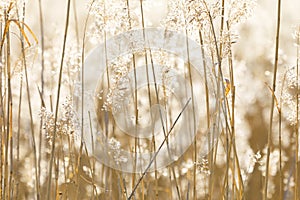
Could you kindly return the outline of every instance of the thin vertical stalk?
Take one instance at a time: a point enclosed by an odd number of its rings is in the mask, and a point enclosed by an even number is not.
[[[13,148],[14,140],[12,128],[13,128],[13,105],[12,92],[11,85],[9,85],[9,89],[10,93],[9,96],[10,100],[9,103],[11,107],[10,108],[10,115],[9,122],[10,120],[10,125],[9,129],[10,129],[9,133],[9,137],[10,145],[9,143],[10,149],[9,147],[10,151],[9,153],[10,155],[10,166],[9,183],[9,191],[8,189],[9,194],[9,198],[10,200],[13,196],[13,187],[12,183],[14,180],[13,181],[14,173],[14,153]]]
[[[58,184],[59,168],[60,163],[59,160],[60,153],[59,150],[56,157],[55,172],[55,198],[56,200],[60,199],[58,197],[59,191],[58,193],[58,188],[59,184]],[[66,196],[68,196],[67,189],[66,191]]]
[[[38,0],[39,12],[40,33],[41,55],[41,94],[40,92],[41,98],[41,107],[43,107],[44,89],[44,78],[45,64],[44,51],[45,53],[44,36],[44,28],[43,13],[42,4],[41,0]],[[39,149],[38,161],[39,177],[38,177],[40,180],[40,167],[42,152],[42,143],[43,139],[42,132],[43,134],[42,128],[43,120],[41,117],[40,121],[39,140],[39,145],[38,149]],[[25,11],[25,6],[24,7],[24,13]],[[25,4],[25,2],[23,3]]]
[[[230,45],[228,58],[229,62],[230,81],[231,99],[231,145],[233,149],[234,162],[232,164],[233,168],[232,170],[234,175],[233,176],[233,181],[232,185],[233,191],[233,199],[234,197],[234,192],[235,172],[235,166],[236,166],[238,174],[239,186],[239,191],[240,189],[239,195],[240,199],[244,199],[244,186],[242,178],[241,171],[239,164],[239,160],[236,148],[235,137],[235,98],[236,98],[235,94],[235,90],[234,71],[232,59],[232,49]],[[230,28],[228,21],[227,22],[227,28],[229,32]],[[231,46],[231,39],[229,35],[229,43]]]
[[[135,55],[133,52],[132,57],[133,66],[134,74],[134,90],[135,114],[135,133],[136,133],[138,122],[138,111],[137,107],[138,101],[137,103],[138,98],[137,87],[137,80]],[[133,167],[134,173],[132,173],[132,179],[131,181],[132,187],[135,185],[136,171],[137,156],[137,152],[138,138],[135,138],[134,145],[134,163]],[[131,28],[130,15],[130,7],[129,0],[127,0],[126,3],[127,9],[127,13],[129,20],[129,28]],[[141,11],[142,9],[142,4],[140,0]]]
[[[188,31],[186,27],[185,30],[186,44],[187,62],[188,72],[188,76],[190,87],[191,96],[192,100],[193,120],[193,131],[192,129],[193,134],[197,131],[196,128],[197,130],[196,123],[197,125],[195,114],[195,103],[193,85],[192,76],[190,60],[189,41],[188,35]],[[194,145],[193,163],[194,161],[193,170],[193,199],[196,200],[197,196],[196,188],[197,184],[197,178],[196,174],[197,166],[197,140],[198,139],[194,138],[193,147]],[[187,22],[185,19],[185,26],[187,27]],[[186,16],[183,17],[186,19]]]
[[[193,124],[194,126],[192,131],[195,133],[197,128],[196,125],[195,108],[195,103],[193,85],[192,76],[190,60],[189,44],[188,39],[188,32],[186,28],[185,32],[186,36],[186,42],[187,54],[188,62],[187,60],[188,70],[189,82],[191,89],[192,103],[193,117]],[[193,157],[194,161],[193,172],[193,199],[196,200],[197,196],[196,188],[197,180],[196,176],[197,164],[196,166],[197,160],[197,140],[198,139],[194,138],[194,144],[193,142],[194,148],[194,153]]]
[[[135,110],[135,135],[137,132],[137,127],[139,123],[138,117],[139,119],[138,104],[138,91],[137,79],[136,66],[136,62],[135,55],[133,52],[133,61],[134,79],[134,98],[135,106],[134,104]],[[137,163],[137,148],[139,144],[139,138],[135,137],[134,152],[135,157],[134,158],[134,164],[133,169],[134,167],[134,172],[132,178],[132,186],[136,185],[135,184],[135,177],[137,170],[136,171]],[[140,0],[140,1],[141,11],[142,9],[142,1]],[[129,6],[128,9],[129,11]]]
[[[73,11],[74,15],[75,29],[76,37],[76,41],[78,45],[79,48],[80,41],[79,36],[78,17],[77,8],[76,1],[73,1]]]
[[[44,36],[44,26],[43,13],[42,4],[41,0],[38,0],[39,12],[39,19],[40,27],[40,31],[41,37],[40,35],[41,53],[41,92],[43,98],[44,90],[44,76],[45,64],[44,51],[45,53]]]
[[[51,155],[49,163],[49,173],[48,177],[47,194],[47,199],[50,200],[51,196],[51,188],[52,172],[52,168],[54,159],[55,151],[55,146],[57,131],[57,122],[59,107],[60,92],[61,88],[62,80],[62,75],[64,60],[66,44],[68,31],[69,24],[70,8],[71,0],[68,0],[67,5],[66,21],[65,26],[64,38],[63,41],[62,54],[60,66],[58,84],[57,95],[56,108],[55,113],[54,128],[54,132],[53,136],[52,141]]]
[[[285,72],[282,82],[283,83],[282,86],[280,96],[280,102],[279,106],[277,110],[278,110],[279,120],[278,127],[279,137],[278,135],[279,143],[279,175],[280,179],[279,188],[279,199],[282,199],[283,197],[283,184],[284,178],[282,168],[282,107],[283,89],[285,84],[286,78],[286,74]]]
[[[10,139],[11,141],[12,133],[12,100],[11,81],[11,68],[10,47],[11,49],[10,42],[10,29],[8,28],[6,35],[6,40],[7,44],[6,49],[6,58],[7,78],[8,89],[7,104],[7,119],[6,123],[7,129],[5,141],[5,163],[4,182],[4,186],[5,198],[10,199],[10,187],[8,173],[8,161],[9,143]],[[7,11],[5,18],[5,22],[8,23],[9,18],[8,20],[9,13]]]
[[[17,127],[18,125],[17,132],[17,139],[16,144],[17,142],[16,149],[16,160],[18,167],[20,164],[20,141],[21,123],[21,112],[22,104],[23,86],[23,73],[20,78],[20,86],[19,97],[18,112]],[[20,178],[19,176],[16,176],[16,196],[18,199]]]
[[[80,149],[80,153],[77,164],[76,169],[78,168],[80,164],[81,154],[83,146],[83,142],[84,126],[83,127],[84,121],[84,92],[85,88],[84,81],[85,81],[84,76],[85,69],[84,64],[85,52],[85,48],[86,42],[85,44],[87,29],[88,21],[89,19],[91,10],[95,0],[93,0],[90,5],[89,8],[86,19],[85,20],[83,33],[82,46],[81,59],[81,82],[81,140]],[[78,195],[79,187],[79,183],[77,189],[77,193]],[[69,4],[67,5],[70,6],[70,1],[68,2]],[[69,7],[68,8],[68,13],[69,11]],[[79,176],[76,178],[79,179]],[[93,142],[92,140],[92,144],[94,144]],[[69,14],[68,15],[69,17]]]
[[[139,116],[138,109],[138,101],[137,84],[137,80],[136,65],[135,56],[133,53],[133,60],[134,78],[134,96],[135,118],[135,135],[136,133],[136,132],[138,124],[138,114]],[[137,137],[135,137],[134,148],[134,167],[133,165],[134,172],[132,176],[132,186],[136,185],[135,184],[135,177],[137,170],[136,172],[137,156],[137,148],[139,141]]]
[[[0,113],[1,117],[0,124],[1,122],[1,134],[0,139],[1,137],[1,144],[0,142],[1,147],[0,152],[0,195],[4,200],[3,185],[3,162],[4,144],[5,127],[5,123],[4,108],[3,110],[5,103],[4,105],[3,99],[4,99],[2,95],[3,93],[2,83],[3,81],[3,74],[5,74],[4,64],[2,61],[3,56],[3,52],[1,50],[0,52],[0,74],[0,94],[1,100],[0,98],[1,105],[1,109]],[[2,41],[2,23],[0,23],[0,41]],[[4,82],[5,84],[5,79]]]
[[[205,58],[205,53],[203,45],[204,45],[203,40],[203,38],[201,30],[199,30],[199,37],[201,48],[202,57],[203,61],[204,76],[205,86],[206,106],[206,119],[208,134],[208,154],[210,169],[211,171],[213,160],[213,153],[210,152],[212,148],[211,147],[211,141],[213,141],[213,138],[211,138],[210,131],[210,108],[209,101],[210,103],[209,96],[208,80],[207,73],[207,64]],[[208,191],[209,193],[208,198],[211,199],[212,189],[212,170],[209,176],[209,182]]]
[[[225,7],[225,0],[222,0],[221,11],[221,23],[220,32],[220,36],[219,40],[220,38],[219,52],[219,56],[222,61],[223,48],[223,44],[222,40],[224,27],[224,23]],[[221,63],[222,65],[221,61],[219,64],[219,65],[221,69]]]
[[[296,122],[295,129],[296,137],[295,160],[295,184],[294,199],[296,200],[298,197],[299,199],[298,192],[299,183],[298,178],[299,180],[298,174],[298,170],[299,162],[298,164],[299,158],[299,53],[300,37],[298,37],[297,40],[297,52],[296,74],[296,84],[297,89],[296,98]],[[299,35],[300,33],[300,26],[299,28]]]
[[[222,69],[222,65],[223,49],[223,38],[224,23],[225,5],[225,0],[222,0],[221,11],[221,23],[219,41],[220,39],[219,46],[219,64],[218,62],[219,67],[219,71],[223,70]],[[226,197],[228,200],[229,196],[229,170],[230,160],[230,156],[229,151],[230,153],[229,147],[230,149],[229,142],[229,136],[230,135],[226,134],[226,152],[227,150],[226,159],[226,175],[227,177],[225,186],[226,190]],[[217,82],[222,81],[223,81],[223,78],[222,78]],[[219,75],[218,78],[220,78]],[[226,98],[225,96],[224,99]],[[233,171],[232,173],[234,173]],[[232,191],[234,191],[233,189]],[[234,178],[234,175],[233,176]]]
[[[231,47],[230,45],[228,57],[229,63],[230,82],[231,98],[231,105],[228,105],[228,109],[229,111],[231,106],[231,118],[230,122],[231,130],[231,137],[230,142],[231,140],[231,146],[228,148],[235,148],[235,90],[233,65],[232,60],[232,56]],[[235,163],[233,160],[232,166],[232,199],[234,199],[235,195],[234,197],[235,186],[234,188],[235,180]],[[229,25],[227,22],[227,26],[229,32],[230,30]],[[233,159],[234,161],[236,156],[237,158],[237,156],[235,153]],[[229,43],[231,42],[230,39],[230,35],[229,38]]]
[[[273,124],[273,119],[275,100],[275,96],[273,95],[272,94],[271,103],[270,119],[269,124],[268,138],[267,151],[266,170],[266,175],[264,185],[264,192],[263,199],[266,200],[267,200],[268,186],[269,167],[270,155],[272,140],[272,136],[273,130],[272,132]],[[274,66],[273,79],[272,91],[275,92],[276,88],[277,73],[278,63],[279,42],[280,27],[281,13],[281,0],[278,0],[277,3],[278,3],[277,12],[277,21],[276,38],[275,55]]]
[[[94,185],[95,169],[95,160],[96,159],[92,158],[91,170],[92,186],[92,197],[90,198],[94,199],[94,195],[96,190],[95,191]],[[91,137],[92,151],[92,155],[95,155],[94,138],[94,136],[92,126],[92,122],[90,114],[90,110],[88,113],[89,119],[90,131]]]

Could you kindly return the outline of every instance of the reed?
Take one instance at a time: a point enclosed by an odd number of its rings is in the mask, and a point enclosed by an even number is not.
[[[78,0],[56,1],[35,1],[5,0],[0,3],[0,193],[1,199],[182,199],[297,199],[299,195],[299,68],[300,29],[298,23],[295,30],[294,49],[288,27],[294,25],[298,10],[291,10],[300,3],[288,0],[283,3],[278,0],[275,19],[271,14],[273,3],[266,1],[234,0],[155,0],[151,1],[115,0],[93,0],[87,3]],[[91,83],[87,74],[93,75],[90,54],[100,43],[103,47],[103,57],[94,58],[104,61],[93,63],[97,69],[105,69],[95,83]],[[160,38],[155,38],[154,42],[164,40],[164,48],[148,48],[149,32],[157,27],[164,31]],[[196,133],[191,145],[179,156],[175,154],[182,145],[174,142],[179,133],[183,144],[191,137],[191,133]],[[121,38],[129,31],[140,32],[140,38]],[[132,137],[144,128],[149,132],[148,137]],[[133,39],[139,44],[124,48],[124,44]],[[110,46],[115,38],[123,39],[119,46]],[[182,49],[182,56],[172,52],[167,48]],[[176,34],[181,35],[185,41],[173,41]],[[193,66],[195,58],[201,60],[201,66]],[[96,109],[86,110],[91,101]],[[166,160],[173,161],[164,167],[160,165]],[[144,42],[147,48],[134,48]],[[196,56],[193,48],[196,43],[199,48]],[[62,16],[65,22],[52,20]],[[106,165],[108,159],[115,168]],[[55,10],[51,10],[53,3],[57,3]],[[128,52],[115,53],[127,48]],[[131,166],[134,173],[127,171]],[[90,91],[91,84],[95,91]],[[120,166],[129,167],[123,170]],[[264,20],[257,20],[258,16]]]

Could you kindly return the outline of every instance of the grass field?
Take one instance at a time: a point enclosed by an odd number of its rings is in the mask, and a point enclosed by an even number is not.
[[[0,146],[0,199],[185,199],[300,199],[299,111],[300,17],[299,13],[300,1],[296,0],[228,0],[94,0],[90,1],[68,0],[64,1],[54,0],[35,1],[15,0],[2,0],[0,4],[0,125],[1,129]]]

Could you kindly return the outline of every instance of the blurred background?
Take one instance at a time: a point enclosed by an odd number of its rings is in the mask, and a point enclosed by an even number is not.
[[[282,1],[282,6],[277,85],[277,89],[273,94],[269,89],[272,85],[274,61],[277,11],[277,1],[271,0],[257,0],[251,14],[242,22],[230,28],[232,33],[235,37],[236,42],[232,44],[234,75],[236,89],[235,98],[235,135],[236,149],[244,185],[245,199],[262,199],[265,175],[266,150],[268,136],[271,101],[272,95],[276,95],[277,103],[274,112],[274,121],[270,161],[270,177],[268,195],[268,199],[296,199],[293,192],[295,185],[299,187],[294,180],[295,169],[300,173],[300,168],[295,168],[295,125],[298,121],[296,117],[295,104],[297,95],[295,68],[297,64],[297,48],[295,36],[297,30],[299,35],[300,13],[300,0],[288,0]],[[67,8],[67,1],[55,0],[43,0],[41,4],[44,27],[45,84],[43,92],[45,106],[53,112],[56,99],[57,87]],[[95,179],[86,178],[90,172],[88,168],[95,160],[86,155],[79,168],[75,163],[70,173],[66,173],[66,166],[71,166],[69,159],[76,161],[77,153],[71,152],[75,155],[60,155],[65,166],[61,173],[56,190],[59,198],[72,199],[71,191],[66,197],[64,192],[68,190],[81,191],[79,198],[84,199],[91,199],[91,194],[96,190],[98,195],[92,197],[96,199],[116,199],[121,197],[113,194],[114,188],[123,187],[119,185],[123,181],[131,182],[131,175],[112,172],[105,176],[109,170],[99,167],[99,174],[95,175]],[[64,100],[70,95],[79,91],[78,80],[80,72],[82,39],[84,35],[84,29],[90,2],[75,0],[71,2],[70,23],[67,41],[65,63],[69,68],[63,72],[61,96],[59,104],[64,104],[67,112],[69,102]],[[36,198],[34,181],[32,179],[34,173],[33,166],[32,143],[30,136],[29,118],[28,102],[25,92],[19,95],[21,76],[25,79],[22,71],[15,67],[15,75],[12,81],[14,104],[19,106],[19,96],[23,97],[22,119],[24,120],[21,131],[20,142],[20,153],[19,158],[22,164],[16,170],[21,179],[17,180],[23,188],[15,199],[29,199]],[[38,47],[27,48],[29,62],[28,66],[29,84],[31,98],[34,127],[37,139],[40,126],[40,116],[46,117],[45,121],[54,116],[46,113],[41,113],[40,95],[37,88],[41,89],[41,46],[40,12],[38,1],[26,1],[25,22],[31,29],[39,41]],[[167,0],[143,0],[146,26],[156,27],[162,24],[169,11]],[[187,182],[191,181],[193,164],[190,156],[184,155],[174,166],[177,171],[181,192],[185,194],[190,186]],[[215,191],[221,191],[226,162],[225,137],[221,135],[214,169]],[[47,155],[40,159],[40,176],[41,194],[48,192],[46,185],[51,148],[45,137],[39,145],[44,148],[43,153]],[[165,169],[160,172],[159,182],[160,194],[159,199],[172,197],[176,198],[176,191],[173,178],[170,191],[166,174],[171,172]],[[87,37],[85,51],[87,56],[100,42],[93,38],[93,25],[98,20],[94,13],[89,19],[87,26]],[[198,184],[197,199],[221,199],[218,193],[212,194],[208,193],[208,184]],[[19,40],[11,40],[14,50],[11,56],[12,63],[17,66],[20,61],[21,53]],[[282,136],[282,165],[283,178],[279,170],[279,121],[281,126]],[[139,9],[139,1],[133,0],[130,5],[134,12]],[[82,179],[75,181],[76,166],[82,175]],[[145,180],[145,185],[153,183],[153,174]],[[207,181],[209,175],[199,174],[199,180]],[[283,182],[283,197],[279,196],[279,184]],[[17,106],[13,109],[15,113],[14,124],[18,123]],[[224,73],[225,78],[229,78],[230,73],[225,66]],[[108,180],[113,180],[117,182],[108,187]],[[144,194],[145,199],[152,199],[151,195]],[[281,108],[281,119],[278,113],[278,108]],[[76,189],[80,182],[84,187]],[[60,154],[64,151],[63,144],[58,144],[62,146]],[[204,171],[202,165],[197,169]],[[113,0],[114,4],[118,4],[118,0]],[[187,169],[188,172],[182,172],[181,169]],[[121,8],[125,1],[120,1]],[[186,154],[193,152],[191,148]],[[92,189],[85,185],[93,185]],[[17,127],[12,130],[17,133]],[[149,193],[155,189],[149,188]],[[66,149],[73,149],[72,145]],[[109,196],[105,197],[108,192]]]

